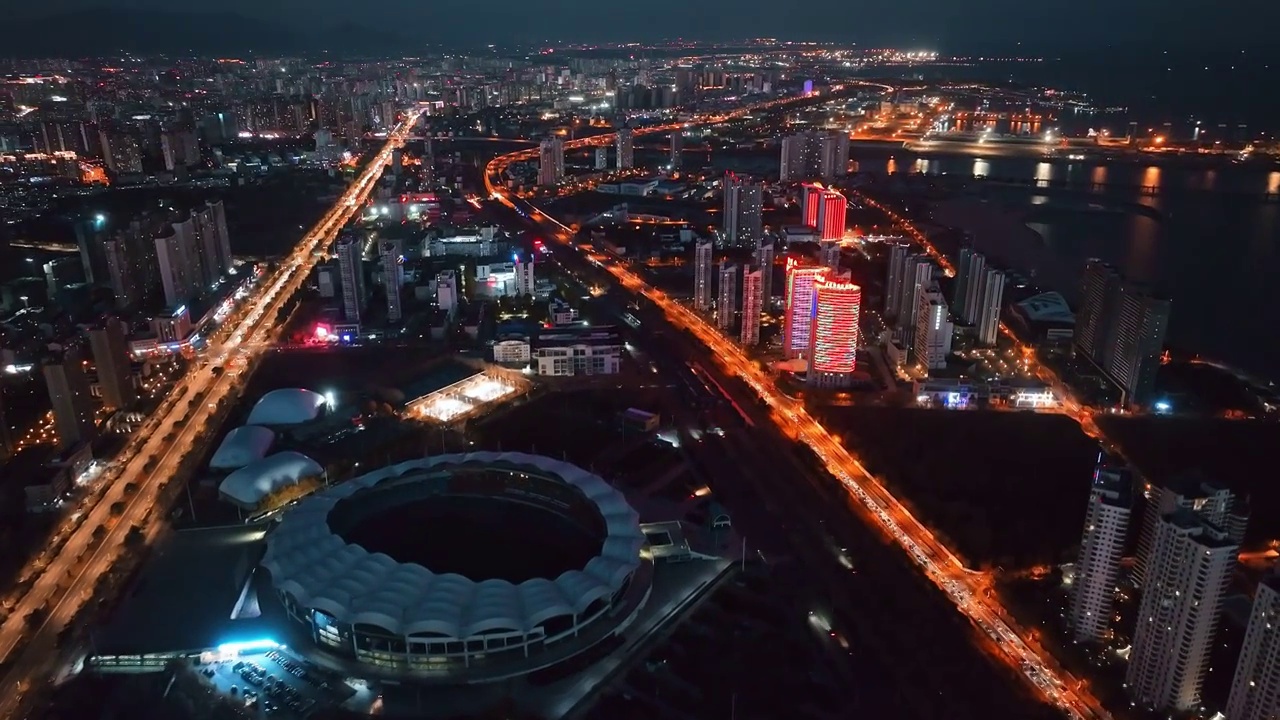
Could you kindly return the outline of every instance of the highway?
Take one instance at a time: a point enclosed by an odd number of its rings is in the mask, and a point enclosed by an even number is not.
[[[744,381],[771,410],[771,416],[781,431],[810,448],[826,468],[865,509],[865,514],[906,551],[911,559],[932,582],[1001,649],[1002,655],[1050,702],[1074,718],[1097,720],[1110,716],[1081,683],[1067,675],[1047,652],[1033,644],[988,590],[987,577],[969,570],[873,476],[838,440],[797,402],[779,393],[765,370],[701,317],[651,285],[619,261],[609,258],[593,260],[611,274],[622,287],[655,303],[669,322],[696,337],[719,361],[725,372]],[[570,228],[541,212],[516,206],[517,201],[492,181],[502,177],[508,163],[532,158],[532,153],[518,152],[496,158],[486,167],[486,184],[491,197],[546,227],[558,243],[577,250]],[[700,119],[699,124],[723,122],[725,115]],[[611,135],[591,138],[590,143],[609,143]]]
[[[393,154],[418,118],[418,112],[411,112],[364,171],[272,274],[245,300],[240,320],[212,340],[205,356],[209,361],[193,367],[121,457],[118,475],[88,512],[87,516],[0,627],[0,659],[4,659],[6,687],[15,689],[0,700],[0,716],[13,717],[29,689],[48,673],[57,657],[58,634],[72,623],[80,609],[94,597],[98,582],[127,551],[126,537],[131,527],[139,525],[149,543],[165,524],[154,521],[168,509],[159,501],[166,485],[180,475],[181,466],[191,450],[213,429],[205,426],[217,414],[220,399],[232,402],[245,377],[220,366],[237,354],[249,362],[274,340],[281,327],[280,311],[309,276],[324,249],[364,204]],[[27,622],[28,613],[46,610],[44,619]],[[107,528],[105,535],[94,536],[99,527]]]

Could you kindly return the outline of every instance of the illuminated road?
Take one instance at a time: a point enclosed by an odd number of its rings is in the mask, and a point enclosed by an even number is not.
[[[162,488],[180,472],[182,461],[206,432],[205,423],[215,415],[219,399],[233,401],[244,378],[237,373],[216,371],[215,366],[240,353],[249,361],[274,339],[281,328],[280,311],[308,277],[324,248],[360,209],[378,181],[393,152],[416,120],[419,113],[411,113],[365,170],[318,223],[281,262],[279,269],[260,283],[245,303],[238,322],[212,340],[206,356],[210,361],[193,368],[124,451],[120,474],[89,511],[88,515],[0,627],[0,658],[8,664],[3,682],[10,690],[0,702],[0,715],[12,717],[32,683],[45,676],[57,658],[57,635],[72,622],[83,604],[94,597],[96,585],[126,550],[126,537],[132,525],[140,525],[149,543],[164,525],[153,515],[166,509],[159,502]],[[29,624],[26,616],[42,607],[48,612],[44,620]],[[93,537],[99,526],[107,528],[104,536]],[[30,641],[19,652],[14,651],[23,639]]]
[[[714,355],[727,372],[741,379],[771,408],[773,418],[784,433],[811,448],[830,473],[862,504],[868,518],[901,546],[917,566],[992,640],[1004,659],[1019,671],[1046,700],[1065,711],[1072,718],[1099,720],[1110,716],[1084,686],[1065,673],[1045,650],[1035,646],[990,593],[986,576],[966,570],[958,558],[903,506],[827,429],[805,411],[803,404],[780,394],[765,371],[705,320],[652,286],[617,260],[597,257],[594,261],[612,274],[623,287],[652,301],[672,323],[693,335]],[[523,214],[507,191],[496,188],[492,179],[501,178],[508,163],[533,157],[529,152],[518,152],[496,158],[487,165],[486,181],[490,196]],[[558,242],[576,250],[570,228],[536,210],[527,214],[544,225]],[[722,116],[699,119],[698,124],[721,122]],[[594,143],[609,142],[612,135],[590,139]]]

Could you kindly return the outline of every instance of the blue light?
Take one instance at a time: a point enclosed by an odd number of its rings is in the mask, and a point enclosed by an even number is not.
[[[518,264],[520,261],[518,253],[513,253],[513,262]]]
[[[1154,404],[1154,408],[1157,413],[1167,413],[1171,411],[1172,407],[1170,403],[1166,401],[1158,401]]]
[[[257,640],[223,643],[217,647],[217,652],[225,654],[238,654],[246,652],[251,652],[276,649],[282,646],[279,643],[271,639],[264,638]]]

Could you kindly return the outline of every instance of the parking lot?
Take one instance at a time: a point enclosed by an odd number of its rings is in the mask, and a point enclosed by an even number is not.
[[[217,662],[203,666],[200,670],[215,686],[219,692],[242,699],[246,707],[260,708],[266,716],[282,718],[306,718],[317,709],[340,705],[353,698],[356,692],[341,678],[303,662],[282,650],[271,650],[266,652],[242,655],[237,659]]]

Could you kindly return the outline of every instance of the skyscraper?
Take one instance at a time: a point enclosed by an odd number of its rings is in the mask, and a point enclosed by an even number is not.
[[[806,178],[806,161],[805,154],[808,141],[804,135],[794,135],[782,138],[780,145],[781,156],[780,161],[780,179],[785,182],[802,180]]]
[[[1209,523],[1226,531],[1228,538],[1238,544],[1243,540],[1248,520],[1248,502],[1246,497],[1196,472],[1189,472],[1178,476],[1163,484],[1151,483],[1147,488],[1136,559],[1131,575],[1134,584],[1144,586],[1155,548],[1158,523],[1161,517],[1180,509],[1190,510]]]
[[[811,178],[829,178],[847,175],[850,142],[847,134],[839,131],[812,131],[783,138],[781,143],[780,178],[784,181],[796,181]]]
[[[793,258],[788,258],[786,268],[785,310],[784,321],[783,346],[785,357],[789,359],[807,357],[809,350],[815,298],[814,287],[815,281],[828,269],[814,266],[802,266]]]
[[[516,295],[522,298],[527,295],[532,296],[535,292],[535,280],[534,275],[535,259],[534,255],[527,255],[520,253],[516,253],[513,258],[515,274],[515,284],[514,291]]]
[[[358,325],[362,322],[365,299],[365,286],[363,268],[363,247],[359,239],[350,235],[344,235],[335,242],[335,253],[338,257],[342,290],[344,319],[349,323]]]
[[[1069,614],[1076,641],[1101,642],[1108,638],[1119,572],[1132,506],[1132,479],[1126,470],[1106,466],[1100,462],[1094,473],[1071,593]]]
[[[112,409],[127,409],[132,407],[137,399],[137,393],[133,383],[129,352],[123,324],[117,318],[107,318],[101,326],[88,330],[88,336],[104,405]]]
[[[1152,296],[1143,289],[1131,283],[1121,283],[1110,345],[1104,354],[1103,370],[1124,391],[1126,402],[1131,404],[1148,402],[1152,394],[1163,348],[1171,306],[1170,300]]]
[[[819,246],[819,264],[836,271],[840,270],[841,248],[838,242],[834,240],[822,240]]]
[[[617,153],[617,169],[620,170],[632,168],[634,166],[633,155],[633,132],[631,128],[627,127],[623,127],[618,129],[616,137]]]
[[[716,316],[717,326],[724,331],[732,328],[736,311],[738,265],[725,262],[721,266],[719,274],[719,297]]]
[[[160,283],[159,267],[156,247],[150,224],[142,219],[136,219],[128,225],[115,231],[103,242],[107,279],[115,297],[117,308],[138,308],[146,302]]]
[[[670,154],[669,161],[670,167],[674,170],[680,169],[682,165],[683,147],[683,133],[680,129],[672,133],[670,137]]]
[[[935,283],[936,267],[926,254],[913,254],[908,257],[905,264],[903,280],[900,290],[896,335],[902,346],[913,357],[916,335],[920,320],[920,300],[923,291]]]
[[[161,228],[154,240],[157,262],[166,305],[170,307],[181,306],[200,296],[205,288],[194,224],[191,217],[170,223]]]
[[[1230,720],[1274,720],[1280,712],[1280,576],[1273,571],[1258,586],[1226,707],[1226,717]]]
[[[694,305],[696,310],[706,312],[711,309],[712,299],[712,269],[714,250],[714,246],[711,240],[703,242],[697,242],[695,246],[695,272]]]
[[[1227,538],[1226,533],[1188,509],[1181,508],[1159,517],[1149,568],[1149,576],[1142,590],[1138,616],[1125,682],[1131,697],[1139,705],[1157,710],[1185,711],[1195,709],[1200,703],[1200,692],[1225,592],[1238,552],[1238,545]]]
[[[980,292],[982,280],[985,276],[985,257],[971,248],[966,247],[961,249],[958,259],[956,281],[953,287],[952,312],[963,324],[972,326],[978,323],[977,314],[976,299]]]
[[[936,283],[919,286],[917,303],[917,322],[910,349],[914,362],[928,370],[946,368],[946,358],[950,354],[953,329],[945,299]]]
[[[542,140],[540,146],[539,169],[538,184],[544,186],[554,186],[562,180],[564,175],[564,150],[563,141],[558,137],[553,136]]]
[[[379,254],[384,275],[387,306],[387,320],[392,323],[399,322],[402,317],[402,289],[404,282],[403,255],[400,249],[400,242],[396,239],[385,239],[379,241]]]
[[[801,186],[801,223],[811,227],[818,228],[819,224],[818,218],[822,195],[825,189],[820,184],[806,183]]]
[[[842,194],[834,190],[825,189],[821,192],[815,228],[818,229],[819,240],[838,240],[843,238],[845,229],[847,200]]]
[[[74,226],[80,258],[86,282],[105,286],[109,281],[104,245],[109,237],[108,225],[109,217],[104,214],[93,214],[88,217],[76,219]]]
[[[754,260],[762,275],[761,286],[762,308],[767,310],[771,306],[774,259],[774,243],[772,238],[767,236],[762,238],[755,254]]]
[[[887,321],[897,321],[903,293],[902,288],[907,272],[907,259],[911,257],[909,245],[901,243],[891,243],[888,248],[888,267],[884,293],[885,297],[884,316]]]
[[[815,306],[810,338],[809,361],[805,383],[819,387],[846,387],[850,385],[856,368],[856,355],[860,339],[860,320],[861,288],[849,281],[849,276],[826,268],[824,274],[814,281]]]
[[[1077,351],[1101,367],[1103,354],[1109,343],[1112,318],[1116,297],[1121,279],[1118,271],[1112,266],[1096,259],[1090,259],[1086,264],[1082,279],[1081,300],[1074,333],[1074,343]]]
[[[759,341],[759,337],[762,303],[763,270],[758,267],[753,270],[744,271],[742,286],[742,313],[739,339],[743,346],[755,346]]]
[[[978,332],[977,338],[980,345],[991,347],[996,344],[999,332],[1005,275],[995,268],[986,268],[981,281],[974,314]]]
[[[67,448],[82,442],[92,442],[97,436],[97,431],[89,383],[83,371],[83,352],[80,346],[74,343],[65,347],[59,355],[47,359],[43,362],[42,369],[51,401],[60,447]]]
[[[723,186],[724,192],[723,231],[726,244],[735,247],[757,247],[763,236],[762,216],[763,204],[763,186],[731,172],[724,175]]]
[[[195,244],[201,268],[202,282],[210,288],[231,271],[234,263],[230,250],[223,204],[221,200],[208,202],[191,210],[191,220]]]

